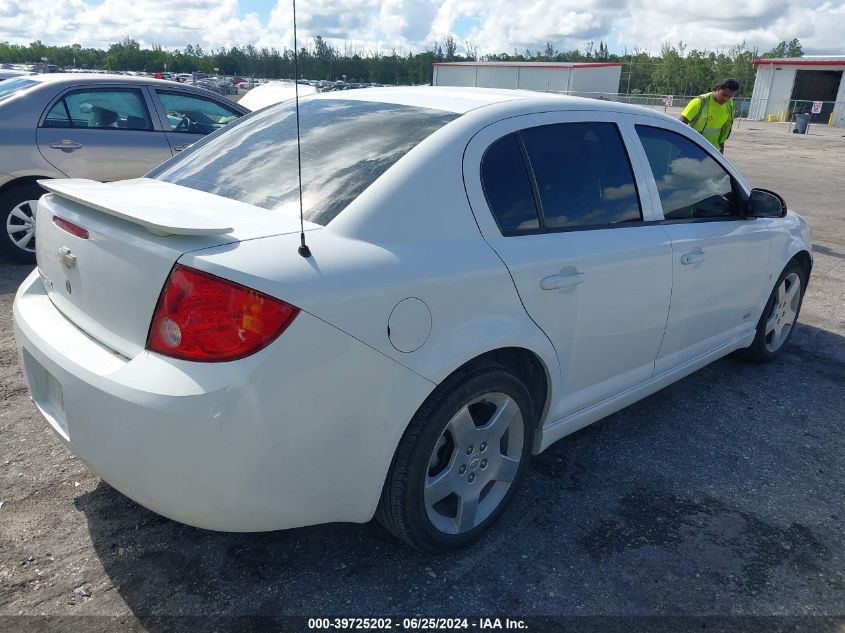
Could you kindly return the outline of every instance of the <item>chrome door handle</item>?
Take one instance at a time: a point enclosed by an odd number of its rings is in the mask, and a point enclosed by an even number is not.
[[[699,263],[704,261],[704,252],[699,249],[695,249],[694,251],[685,254],[681,256],[680,261],[682,265],[690,265]]]
[[[184,144],[180,145],[174,146],[173,150],[176,152],[180,152],[189,148],[192,144]]]
[[[56,143],[51,144],[50,147],[55,149],[66,150],[72,151],[78,149],[82,149],[83,145],[68,139],[64,139]]]
[[[585,274],[581,273],[576,273],[574,274],[559,274],[548,276],[542,279],[540,283],[541,289],[546,290],[560,289],[574,286],[583,282],[585,278]]]

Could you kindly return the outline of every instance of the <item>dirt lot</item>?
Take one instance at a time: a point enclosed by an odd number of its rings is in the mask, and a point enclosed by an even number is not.
[[[744,123],[728,143],[728,155],[756,185],[777,190],[810,221],[815,237],[815,269],[790,351],[772,365],[754,366],[732,357],[720,361],[657,394],[562,441],[535,459],[519,494],[500,523],[475,547],[454,555],[427,558],[400,545],[374,524],[325,526],[266,534],[220,534],[189,528],[153,514],[111,489],[74,458],[42,423],[28,398],[14,350],[10,308],[14,291],[28,271],[23,267],[0,263],[0,617],[0,629],[39,628],[45,621],[8,617],[17,615],[110,616],[52,621],[60,630],[173,630],[178,622],[161,616],[209,616],[219,630],[243,627],[244,621],[218,618],[252,615],[470,615],[662,616],[669,615],[845,616],[845,234],[845,130],[803,137],[786,133],[782,126]],[[800,620],[818,630],[838,626],[826,619]]]

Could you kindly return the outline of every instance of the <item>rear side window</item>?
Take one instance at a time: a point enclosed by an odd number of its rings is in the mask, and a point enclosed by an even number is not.
[[[105,89],[101,90],[71,92],[60,99],[53,105],[43,123],[43,127],[62,127],[141,130],[152,130],[152,124],[140,91],[133,89]]]
[[[682,135],[660,128],[645,126],[636,126],[637,132],[642,143],[655,179],[665,218],[671,220],[741,216],[743,204],[736,193],[738,189],[730,176],[719,163],[702,148]]]
[[[482,160],[482,183],[488,204],[503,235],[512,235],[528,230],[538,229],[540,225],[529,175],[526,169],[516,134],[510,134],[497,141],[487,149]]]
[[[616,124],[604,122],[577,122],[534,127],[522,130],[521,134],[536,181],[545,226],[549,229],[600,227],[643,220],[633,172]]]
[[[454,113],[387,103],[330,99],[314,99],[300,102],[302,198],[304,218],[323,226],[333,219],[390,167],[428,136],[458,116]],[[151,172],[148,176],[299,217],[295,103],[285,102],[259,111],[228,126],[186,155]]]

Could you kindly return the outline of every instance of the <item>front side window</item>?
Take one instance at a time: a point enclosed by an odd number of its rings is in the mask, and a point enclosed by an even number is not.
[[[323,226],[333,219],[390,167],[423,140],[459,115],[451,112],[386,103],[332,99],[315,99],[300,102],[302,201],[304,218]],[[150,172],[151,177],[299,217],[299,194],[297,168],[297,135],[294,103],[285,102],[262,110],[242,119],[206,140],[193,151]]]
[[[101,90],[70,92],[52,106],[43,124],[44,127],[61,127],[140,130],[152,130],[152,124],[140,91],[133,89],[105,89]],[[67,116],[63,119],[61,113],[64,108]]]
[[[213,132],[240,117],[240,113],[229,109],[211,100],[191,95],[156,91],[167,117],[171,131],[206,135]]]
[[[529,175],[525,165],[516,134],[510,134],[497,141],[487,149],[482,160],[481,176],[484,192],[489,206],[503,235],[510,235],[538,229],[540,225]]]
[[[577,122],[533,127],[520,131],[536,182],[546,229],[601,227],[643,220],[633,172],[616,124],[604,122]]]
[[[638,125],[636,129],[643,146],[656,182],[663,209],[664,217],[668,220],[678,220],[704,218],[734,217],[741,216],[743,204],[737,193],[738,189],[730,176],[720,164],[702,148],[682,135],[665,129]]]

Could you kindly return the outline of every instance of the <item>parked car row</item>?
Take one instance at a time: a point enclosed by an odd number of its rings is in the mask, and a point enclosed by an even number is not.
[[[4,229],[0,233],[0,250],[16,261],[34,262],[36,245],[35,225],[36,201],[45,191],[37,182],[41,179],[82,178],[109,181],[138,177],[208,134],[217,130],[248,112],[243,106],[200,87],[142,77],[67,74],[41,74],[14,78],[0,82],[0,221]]]

